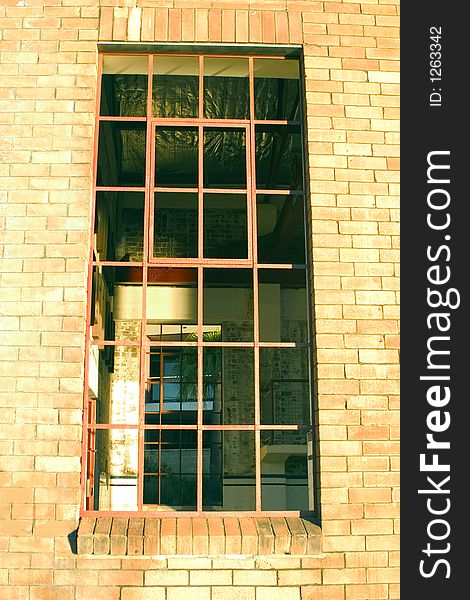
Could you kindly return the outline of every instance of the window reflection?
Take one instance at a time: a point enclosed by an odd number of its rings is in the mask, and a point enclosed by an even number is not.
[[[197,56],[183,56],[173,55],[171,56],[155,56],[153,67],[152,106],[152,112],[155,117],[172,118],[189,118],[198,116],[198,101],[199,87],[198,83],[199,61]]]
[[[245,194],[222,194],[213,193],[204,195],[204,258],[247,258],[248,254],[247,227],[247,198]]]
[[[259,308],[260,340],[268,342],[304,342],[308,341],[306,277],[306,271],[302,269],[285,270],[281,269],[259,269],[258,273],[259,285]]]
[[[307,348],[260,348],[260,387],[261,423],[265,425],[308,425],[310,421],[310,406],[308,352]]]
[[[257,194],[257,225],[258,259],[260,263],[284,263],[305,264],[305,236],[304,213],[304,195]]]
[[[254,59],[255,119],[272,120],[298,120],[300,113],[299,66],[298,60],[264,58]]]
[[[96,198],[95,219],[94,252],[96,260],[102,261],[139,262],[143,261],[144,217],[144,194],[137,192],[122,192],[109,191],[97,193]]]
[[[165,258],[184,257],[190,258],[198,256],[198,201],[197,194],[176,192],[172,193],[158,192],[155,194],[154,215],[154,232],[153,257],[161,257]]]
[[[204,129],[204,188],[211,188],[238,189],[247,187],[246,164],[246,129],[231,127],[218,128],[212,127]]]
[[[262,430],[261,435],[261,456],[262,510],[308,510],[314,505],[309,495],[309,479],[312,484],[312,451],[311,434],[300,431],[270,431]]]
[[[101,95],[100,114],[106,116],[145,117],[147,110],[148,78],[148,61],[147,56],[132,56],[104,55],[103,60],[103,70],[101,86]]]
[[[145,178],[146,148],[146,128],[145,123],[135,122],[122,122],[105,121],[100,123],[99,130],[97,177],[97,186],[120,186],[127,187],[144,186]]]
[[[166,507],[172,510],[194,510],[196,503],[196,472],[197,468],[196,439],[196,432],[188,430],[145,430],[144,469],[144,505],[159,505],[161,510]]]
[[[203,506],[205,510],[221,511],[255,510],[255,467],[254,444],[254,431],[208,431],[203,433]]]
[[[249,91],[248,68],[248,59],[231,57],[205,57],[204,62],[204,117],[208,118],[229,119],[247,119],[249,115]]]
[[[195,424],[197,420],[197,349],[192,347],[174,348],[167,348],[151,347],[149,357],[149,375],[147,381],[147,389],[145,399],[145,422],[150,425],[173,424]]]
[[[253,306],[253,273],[248,269],[213,268],[204,270],[204,294],[203,317],[205,325],[212,325],[221,324],[221,341],[253,341],[253,323],[254,319]]]
[[[114,429],[110,430],[98,430],[94,432],[94,485],[91,491],[95,510],[112,510],[133,511],[137,510],[138,484],[138,435],[137,430],[127,429]]]
[[[257,188],[266,189],[284,189],[301,190],[303,186],[303,165],[300,126],[292,125],[256,125],[256,180]]]
[[[176,188],[197,187],[198,181],[198,132],[196,127],[157,127],[155,137],[155,185],[159,187],[171,187]]]

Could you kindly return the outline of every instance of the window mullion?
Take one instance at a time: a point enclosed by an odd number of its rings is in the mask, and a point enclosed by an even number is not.
[[[142,287],[141,320],[140,380],[139,393],[139,419],[138,442],[138,466],[137,489],[137,511],[143,511],[143,503],[145,460],[145,398],[147,379],[150,374],[149,362],[150,354],[145,352],[147,338],[146,331],[148,264],[150,245],[153,240],[149,240],[149,233],[153,231],[151,211],[152,205],[150,192],[153,178],[153,136],[151,119],[152,105],[152,70],[153,60],[152,55],[148,55],[148,77],[146,137],[146,146],[145,167],[146,171],[145,180],[144,217],[143,248]]]
[[[197,306],[197,408],[196,467],[196,512],[202,512],[203,496],[203,432],[201,427],[203,422],[203,349],[202,345],[203,335],[203,270],[201,263],[203,258],[204,240],[204,218],[204,198],[203,194],[204,178],[204,128],[200,121],[203,117],[203,57],[199,56],[199,81],[198,116],[199,120],[198,129],[198,243],[198,264]]]
[[[261,511],[261,444],[259,427],[260,423],[260,386],[259,359],[259,301],[257,267],[257,235],[256,192],[256,168],[255,145],[255,128],[254,75],[254,58],[249,57],[249,90],[250,112],[250,123],[249,136],[247,136],[247,154],[249,158],[247,176],[249,205],[251,216],[251,228],[248,242],[249,246],[249,257],[251,253],[253,268],[253,299],[254,321],[254,405],[255,469],[256,511]]]
[[[197,376],[197,466],[197,504],[196,508],[198,512],[202,512],[202,502],[203,464],[203,432],[202,428],[203,420],[203,348],[202,344],[203,332],[203,326],[202,322],[203,316],[203,266],[198,266],[198,288],[197,293],[198,297],[197,301],[198,305],[198,337]]]

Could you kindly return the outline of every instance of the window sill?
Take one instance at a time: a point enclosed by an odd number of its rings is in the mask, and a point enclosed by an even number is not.
[[[166,517],[160,518],[126,517],[82,517],[78,526],[77,549],[79,555],[150,556],[185,555],[199,556],[242,555],[280,555],[303,556],[321,553],[321,529],[316,525],[300,517],[227,517],[209,516],[207,517]]]

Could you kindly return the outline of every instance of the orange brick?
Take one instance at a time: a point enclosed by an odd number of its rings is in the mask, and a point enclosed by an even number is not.
[[[215,41],[220,41],[222,38],[222,11],[219,9],[215,9],[211,8],[209,11],[209,39]]]
[[[222,42],[235,42],[235,10],[222,10]]]
[[[226,587],[220,587],[214,586],[212,589],[212,600],[255,600],[255,587],[241,587],[234,588],[230,586]]]
[[[142,16],[141,41],[154,41],[155,23],[155,10],[150,8],[142,8]]]
[[[96,600],[97,588],[96,586],[76,586],[76,600]],[[119,600],[121,597],[121,588],[119,587],[100,586],[99,589],[100,599],[107,600]],[[127,590],[132,589],[134,593],[138,589],[134,588],[127,588]],[[155,600],[160,600],[156,594],[155,596]],[[123,590],[123,594],[126,589],[125,587]]]
[[[168,40],[172,42],[181,41],[181,28],[182,24],[181,19],[181,9],[177,8],[170,8],[168,12]]]
[[[155,32],[154,36],[156,41],[168,41],[168,32],[169,12],[167,8],[155,8]]]
[[[244,43],[248,42],[249,37],[248,22],[248,10],[237,10],[235,14],[236,22],[236,31],[235,38],[238,43]]]
[[[302,600],[344,600],[344,585],[330,585],[326,586],[301,586],[301,596]]]
[[[364,584],[362,585],[351,585],[346,587],[346,600],[381,600],[388,597],[388,592],[386,584]]]
[[[289,41],[288,20],[288,16],[286,12],[278,11],[274,12],[275,20],[275,29],[276,43],[281,44],[288,43]]]

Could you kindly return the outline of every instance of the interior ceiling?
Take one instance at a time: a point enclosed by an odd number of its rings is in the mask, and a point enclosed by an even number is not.
[[[199,56],[163,55],[155,55],[153,61],[153,74],[158,75],[176,75],[197,76],[199,72]],[[299,62],[295,59],[277,59],[262,58],[254,60],[254,76],[262,78],[291,79],[299,79]],[[148,74],[148,60],[147,55],[103,55],[103,74]],[[205,57],[204,64],[204,76],[248,77],[248,59],[241,57]]]

